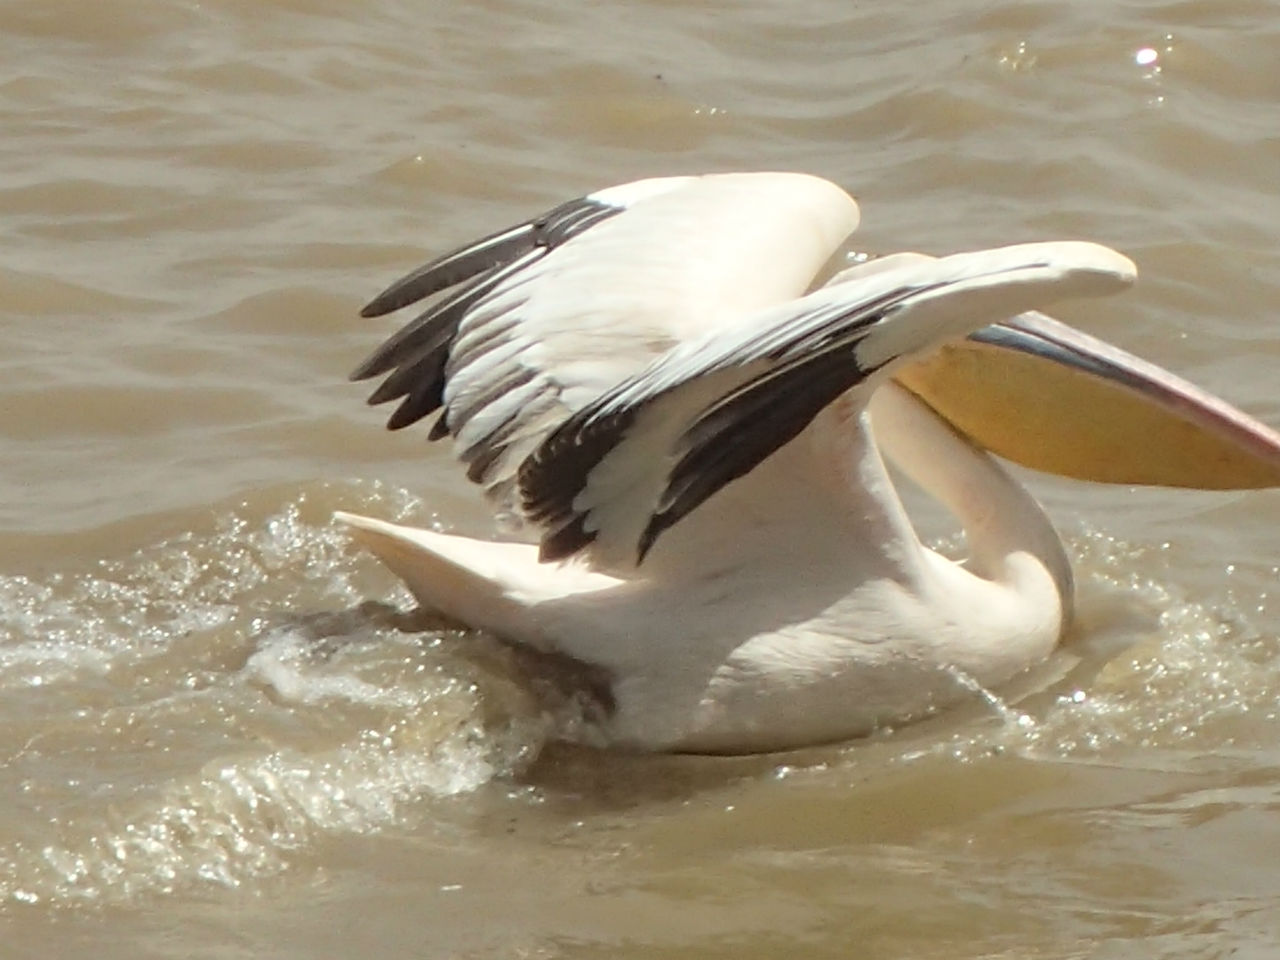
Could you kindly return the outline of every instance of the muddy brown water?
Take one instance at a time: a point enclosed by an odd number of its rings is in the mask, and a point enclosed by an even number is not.
[[[1280,425],[1280,6],[1273,0],[1157,2],[637,3],[165,0],[0,0],[0,954],[7,958],[617,957],[1268,958],[1280,952],[1280,600],[1276,599],[1280,493],[1200,494],[1085,486],[1028,475],[1068,540],[1080,581],[1080,623],[1043,689],[1019,701],[1007,694],[871,741],[741,761],[611,755],[550,743],[568,714],[544,711],[501,649],[424,614],[329,522],[338,507],[485,533],[489,516],[446,456],[418,435],[389,435],[344,375],[391,326],[355,315],[362,301],[425,257],[585,191],[646,175],[730,169],[806,169],[846,184],[863,203],[865,249],[939,252],[1020,240],[1083,236],[1120,247],[1141,265],[1141,285],[1123,298],[1064,309],[1059,315],[1193,379]]]

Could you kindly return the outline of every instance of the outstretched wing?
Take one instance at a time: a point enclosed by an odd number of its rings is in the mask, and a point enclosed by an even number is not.
[[[822,409],[853,388],[864,384],[866,398],[899,359],[911,357],[991,323],[1062,298],[1113,293],[1130,283],[1137,272],[1129,260],[1103,246],[1078,242],[1027,244],[933,259],[904,254],[840,276],[835,283],[796,300],[748,315],[673,348],[646,368],[574,412],[520,465],[519,492],[526,515],[543,526],[542,559],[564,558],[591,546],[593,560],[608,567],[640,563],[657,538],[725,485],[747,473],[804,429]]]
[[[380,316],[433,296],[430,305],[383,344],[351,374],[354,380],[386,375],[369,402],[400,401],[387,426],[397,430],[441,410],[430,435],[433,440],[452,435],[469,477],[500,496],[508,491],[519,464],[565,420],[675,346],[763,308],[799,297],[858,221],[857,206],[845,192],[827,181],[801,174],[759,173],[652,179],[607,189],[558,206],[541,217],[491,235],[442,257],[399,280],[362,310],[363,316]]]

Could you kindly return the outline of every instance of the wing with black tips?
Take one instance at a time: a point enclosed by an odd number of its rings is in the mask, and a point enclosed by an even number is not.
[[[933,259],[912,257],[877,267],[785,304],[762,311],[671,350],[642,371],[572,414],[522,463],[517,481],[525,514],[546,528],[542,543],[543,559],[561,559],[588,548],[599,566],[615,568],[640,564],[660,536],[726,485],[741,478],[802,431],[822,409],[850,390],[865,385],[864,404],[880,378],[880,372],[987,324],[1058,299],[1115,292],[1131,282],[1135,269],[1125,257],[1093,243],[1066,242],[1021,245]]]
[[[653,179],[611,188],[560,205],[540,217],[493,234],[439,258],[399,280],[363,309],[363,316],[379,316],[426,300],[426,306],[357,368],[351,378],[385,377],[369,399],[372,404],[399,401],[387,424],[397,430],[439,411],[429,437],[451,437],[469,478],[504,500],[520,463],[566,418],[636,373],[671,348],[752,311],[799,296],[857,222],[857,205],[836,185],[806,175],[763,173]]]

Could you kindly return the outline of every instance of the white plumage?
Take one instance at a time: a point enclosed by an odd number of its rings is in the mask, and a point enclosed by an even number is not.
[[[1134,280],[1133,263],[1105,247],[1079,242],[1029,244],[938,258],[900,254],[847,270],[807,293],[859,219],[853,198],[828,181],[796,174],[764,173],[653,179],[600,191],[442,257],[389,288],[363,311],[370,317],[439,295],[352,375],[389,375],[370,402],[403,398],[389,425],[399,428],[438,411],[432,438],[452,437],[470,478],[525,519],[539,544],[485,542],[342,515],[360,539],[402,577],[423,604],[518,643],[571,656],[604,670],[613,704],[604,732],[617,742],[644,748],[735,752],[782,748],[855,735],[927,712],[961,694],[958,672],[970,682],[997,685],[1052,651],[1072,602],[1069,565],[1056,534],[1034,500],[981,448],[980,428],[962,435],[947,422],[969,392],[904,388],[936,349],[996,321],[1007,321],[997,351],[1071,371],[1083,384],[1107,380],[1161,409],[1163,418],[1216,436],[1230,420],[1226,448],[1272,483],[1280,481],[1280,438],[1222,404],[1196,419],[1150,386],[1167,375],[1114,350],[1105,356],[1048,318],[1016,316],[1059,299],[1115,293]],[[970,557],[958,565],[921,546],[881,460],[882,451],[954,514],[969,537]],[[1202,394],[1174,380],[1193,408]]]

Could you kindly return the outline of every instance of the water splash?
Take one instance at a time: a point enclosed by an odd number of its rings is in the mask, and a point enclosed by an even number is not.
[[[17,800],[0,830],[0,903],[114,903],[202,884],[242,889],[281,872],[323,836],[366,833],[416,823],[432,802],[480,787],[529,763],[550,736],[554,722],[493,656],[482,664],[458,658],[458,650],[491,642],[406,610],[412,602],[374,563],[348,547],[346,535],[328,520],[333,507],[352,507],[402,519],[422,512],[409,498],[382,490],[323,487],[279,499],[268,493],[219,515],[211,531],[188,533],[131,555],[45,578],[0,577],[0,758],[0,789]],[[394,604],[366,600],[382,594]]]
[[[983,703],[990,708],[993,714],[1007,726],[1024,730],[1035,727],[1035,720],[1028,714],[1015,709],[998,694],[986,687],[968,673],[953,665],[943,666],[943,671],[962,689],[975,696]]]
[[[1077,625],[1063,650],[1044,668],[1045,683],[1032,683],[1019,699],[988,690],[961,671],[948,670],[952,680],[979,699],[999,721],[996,725],[942,717],[919,737],[903,729],[901,762],[942,754],[964,762],[1005,751],[1033,759],[1079,762],[1109,762],[1123,755],[1129,765],[1196,766],[1203,752],[1273,739],[1280,722],[1280,635],[1265,625],[1274,621],[1264,585],[1275,577],[1270,568],[1246,570],[1241,563],[1221,572],[1228,586],[1208,598],[1196,599],[1178,584],[1178,571],[1188,563],[1167,543],[1133,544],[1094,529],[1082,528],[1067,538],[1077,574]],[[957,540],[941,543],[953,555],[960,552]]]
[[[205,533],[194,532],[78,573],[0,578],[0,789],[15,800],[0,832],[0,905],[130,902],[200,885],[256,890],[327,837],[372,833],[392,828],[429,829],[433,804],[524,768],[550,739],[572,729],[580,714],[551,714],[531,695],[520,659],[484,639],[410,613],[408,597],[373,563],[354,551],[327,518],[335,506],[422,521],[419,505],[397,494],[336,488],[273,496],[229,509]],[[1170,584],[1183,559],[1164,544],[1134,545],[1086,529],[1069,538],[1079,574],[1083,635],[1068,645],[1079,664],[1024,700],[991,691],[957,670],[950,677],[984,704],[998,723],[939,717],[921,734],[903,732],[883,742],[903,763],[923,754],[966,760],[1003,750],[1040,758],[1092,761],[1135,748],[1148,750],[1240,736],[1241,724],[1275,724],[1280,675],[1280,641],[1262,630],[1258,584],[1275,578],[1238,562],[1230,573],[1231,589],[1212,602],[1193,599]]]

